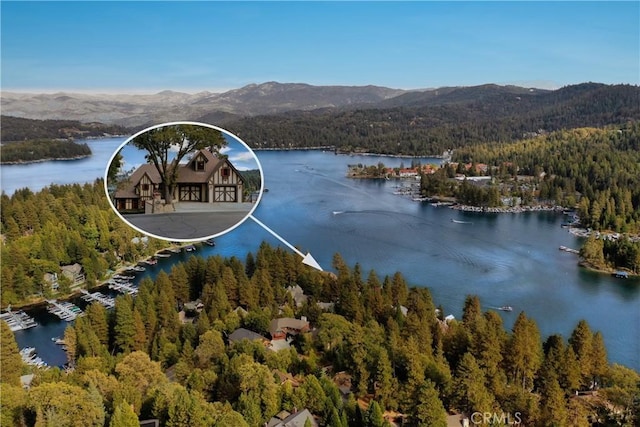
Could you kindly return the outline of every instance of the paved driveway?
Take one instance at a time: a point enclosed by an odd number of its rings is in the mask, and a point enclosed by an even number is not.
[[[189,239],[198,240],[222,233],[247,217],[251,208],[256,205],[250,203],[217,205],[197,203],[180,203],[176,205],[176,213],[140,214],[123,215],[129,223],[146,232],[169,240],[182,239]]]

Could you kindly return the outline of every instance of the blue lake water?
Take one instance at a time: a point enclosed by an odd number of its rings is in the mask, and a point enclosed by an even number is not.
[[[580,319],[586,319],[593,330],[602,331],[612,361],[640,370],[640,282],[636,279],[622,280],[578,268],[575,255],[557,250],[560,245],[579,248],[580,240],[561,228],[562,215],[552,213],[484,214],[465,213],[410,200],[394,194],[396,181],[351,180],[345,177],[347,165],[355,163],[377,164],[379,160],[390,166],[409,165],[412,159],[369,156],[349,156],[317,151],[257,151],[264,173],[266,191],[254,215],[281,236],[304,252],[309,251],[324,269],[331,269],[332,255],[338,251],[350,265],[359,262],[365,275],[372,268],[381,276],[401,271],[412,285],[429,287],[436,303],[459,318],[465,295],[477,294],[485,308],[512,305],[514,312],[500,312],[508,328],[522,310],[536,320],[543,336],[559,333],[567,337]],[[27,186],[36,190],[52,182],[90,182],[104,174],[106,164],[114,150],[123,142],[123,138],[89,141],[94,154],[93,158],[71,162],[45,162],[30,170],[33,165],[2,167],[2,189],[10,195],[16,188]],[[216,247],[202,246],[195,254],[201,256],[212,254],[235,255],[243,259],[248,251],[255,251],[263,240],[275,245],[282,243],[250,219],[233,231],[216,239]],[[20,346],[36,346],[41,357],[53,364],[64,363],[64,354],[49,338],[63,334],[65,325],[45,312],[36,314],[46,325],[15,333]],[[190,255],[183,253],[161,261],[143,274],[151,276]],[[453,223],[452,218],[468,223]]]

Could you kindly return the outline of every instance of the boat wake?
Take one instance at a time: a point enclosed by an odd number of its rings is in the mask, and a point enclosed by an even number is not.
[[[451,218],[451,222],[459,224],[473,224],[473,222],[467,221],[463,221],[452,219]]]

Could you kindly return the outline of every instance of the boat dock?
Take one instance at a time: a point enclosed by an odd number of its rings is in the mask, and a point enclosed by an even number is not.
[[[0,314],[0,319],[6,322],[9,326],[12,332],[31,328],[37,326],[37,324],[33,318],[32,318],[23,311],[19,311],[15,312],[8,310],[9,311]]]
[[[132,284],[120,282],[113,281],[109,281],[109,286],[108,284],[109,289],[111,289],[121,293],[126,293],[132,295],[134,295],[138,293],[138,288],[134,287]]]
[[[115,307],[115,302],[114,298],[109,297],[99,292],[90,293],[85,290],[80,290],[83,294],[82,299],[88,302],[94,302],[94,301],[99,303],[107,308],[111,308]]]
[[[35,354],[36,351],[34,347],[27,347],[20,350],[20,355],[24,363],[34,366],[48,368],[48,364],[39,357]]]
[[[560,245],[559,250],[564,251],[566,252],[575,254],[579,254],[579,250],[573,249],[565,246],[561,246]]]
[[[78,317],[84,315],[84,314],[80,308],[69,302],[64,302],[60,303],[55,300],[46,300],[49,305],[47,310],[61,319],[67,321],[73,321]]]

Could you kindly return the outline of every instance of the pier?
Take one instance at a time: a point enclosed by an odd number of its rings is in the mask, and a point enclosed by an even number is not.
[[[6,312],[0,314],[0,319],[6,322],[9,326],[12,332],[31,328],[37,326],[37,324],[33,318],[32,318],[23,311],[14,312],[10,310]]]
[[[579,254],[579,250],[573,249],[565,246],[561,246],[560,245],[559,250],[564,251],[566,252],[575,254]]]
[[[48,311],[63,320],[67,321],[71,321],[84,314],[80,308],[69,302],[64,302],[60,303],[55,300],[45,300],[50,306],[48,307]]]
[[[115,305],[115,301],[113,298],[106,296],[99,292],[90,293],[85,290],[80,290],[83,294],[82,299],[88,302],[94,302],[94,301],[99,303],[107,308],[113,308]]]
[[[109,286],[108,284],[109,289],[111,289],[121,293],[127,293],[131,295],[134,295],[138,293],[138,288],[137,288],[130,284],[126,283],[113,281],[109,281]]]

